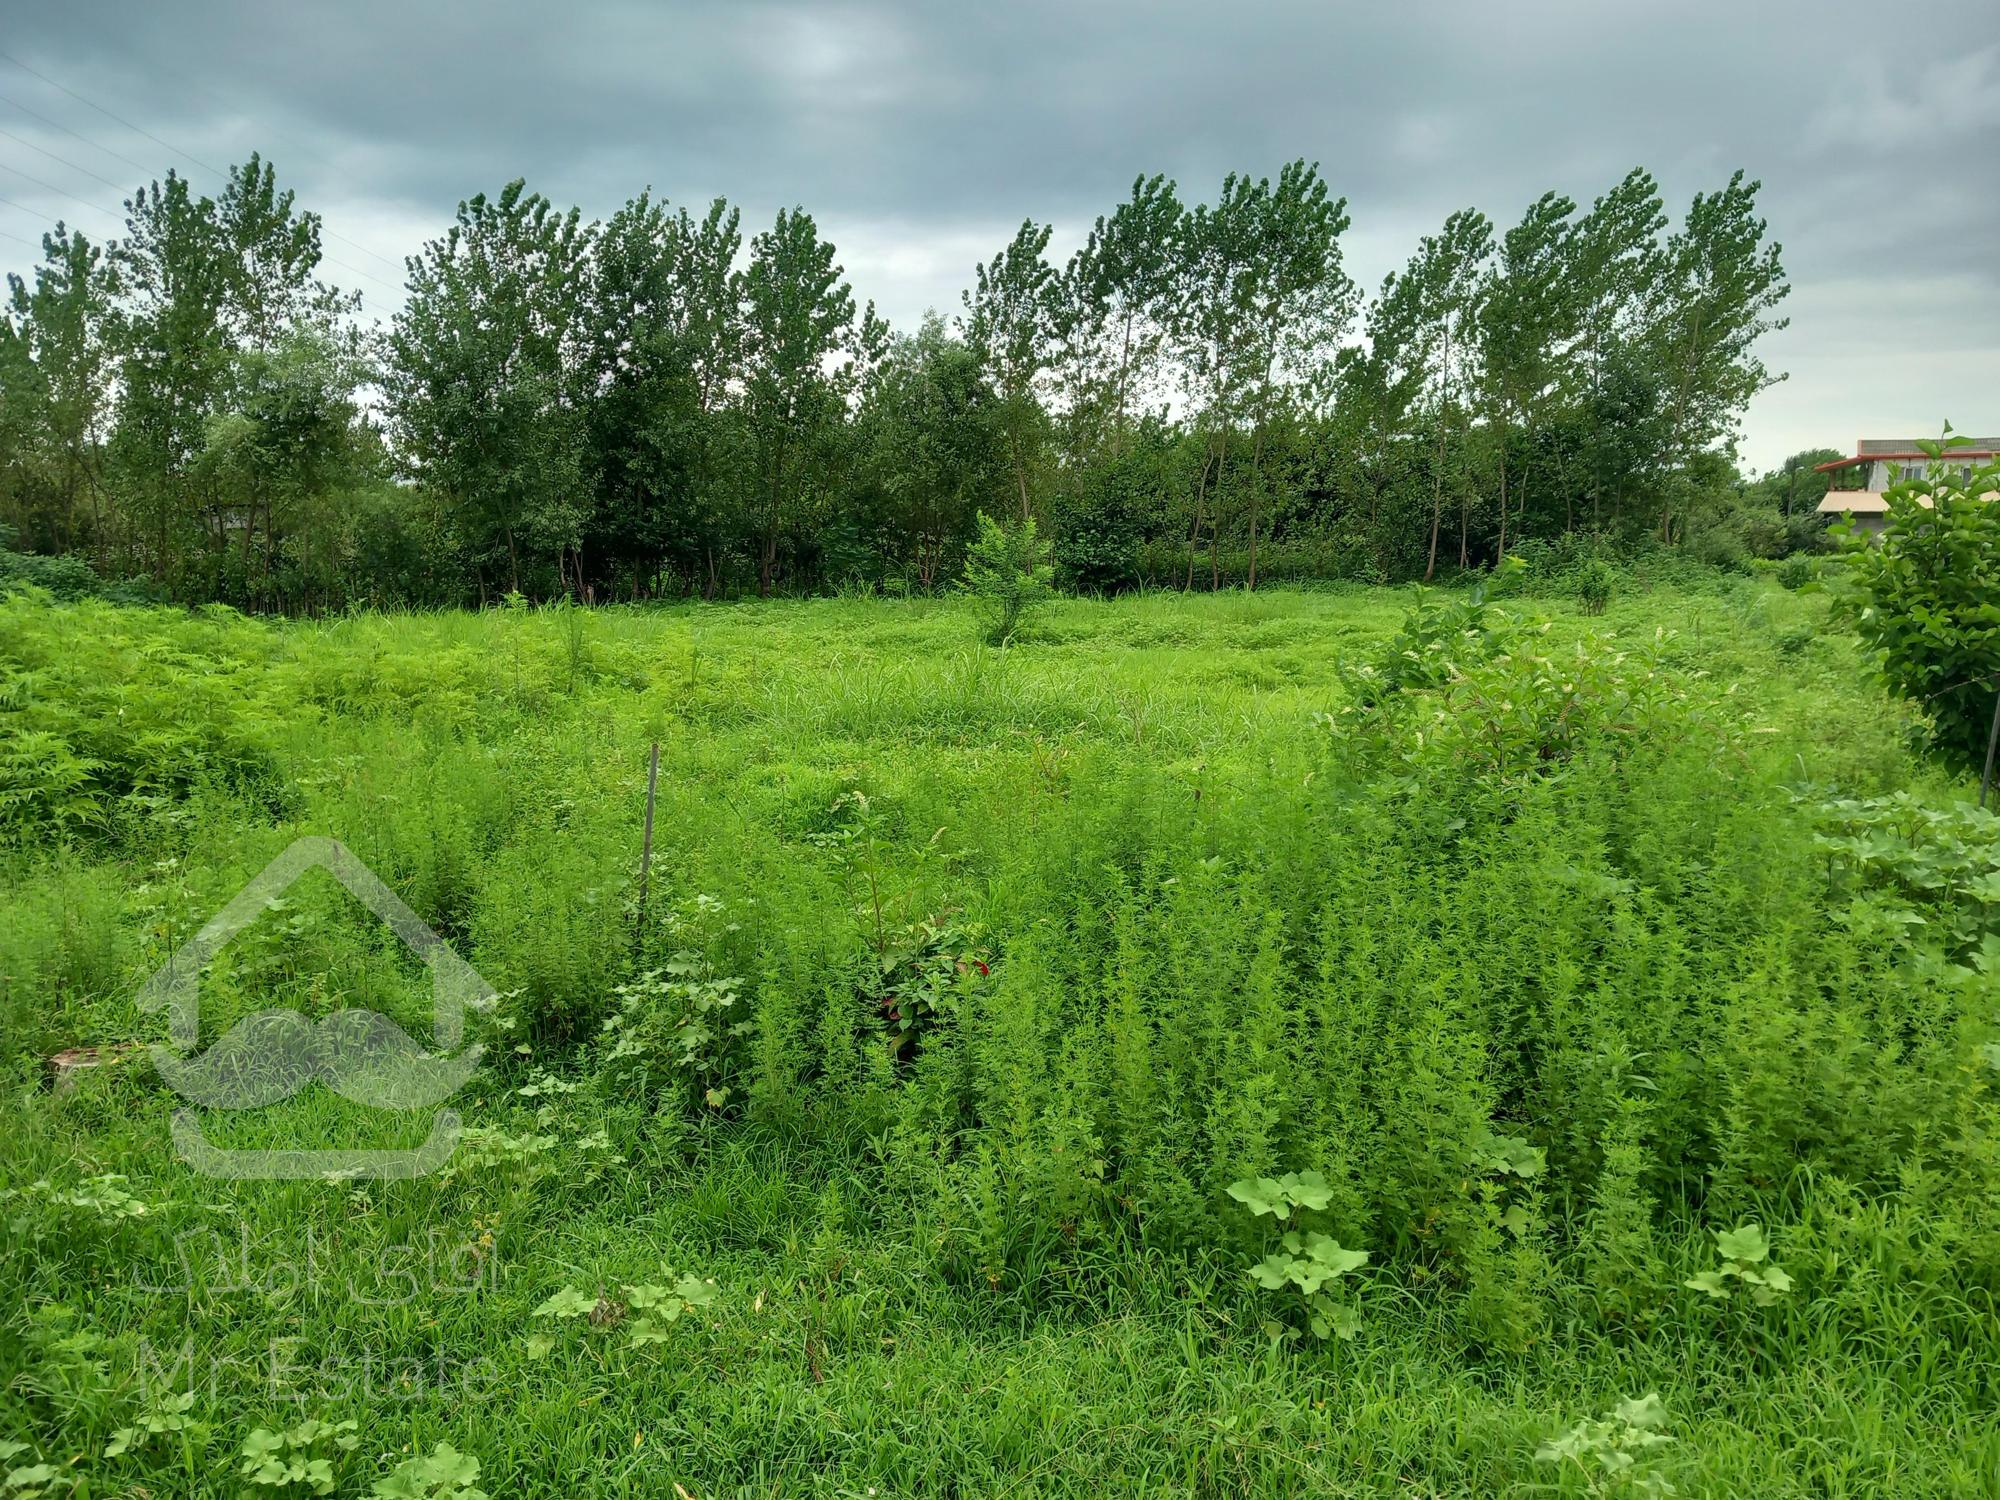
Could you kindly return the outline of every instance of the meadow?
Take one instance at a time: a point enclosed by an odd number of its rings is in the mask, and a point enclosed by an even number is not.
[[[983,646],[962,600],[859,598],[586,610],[564,606],[290,622],[20,594],[0,600],[0,1235],[0,1496],[277,1494],[336,1496],[1354,1494],[1994,1495],[2000,1492],[2000,823],[1911,747],[1912,712],[1886,695],[1818,592],[1692,572],[1583,611],[1570,599],[1363,588],[1057,601],[1002,650]],[[466,1132],[446,1168],[414,1180],[229,1181],[195,1174],[173,1152],[175,1098],[143,1054],[50,1078],[52,1055],[166,1035],[135,1000],[146,975],[297,837],[338,837],[500,992],[473,1024],[485,1061],[453,1101]],[[425,972],[321,871],[290,888],[202,974],[203,1044],[267,1007],[375,1009],[429,1037]],[[230,1147],[410,1144],[429,1127],[312,1087],[263,1109],[202,1119]],[[638,886],[649,745],[661,757],[649,887]]]

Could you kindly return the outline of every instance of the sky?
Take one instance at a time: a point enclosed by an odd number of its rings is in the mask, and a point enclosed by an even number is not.
[[[117,233],[130,190],[173,167],[212,192],[220,169],[259,149],[325,222],[326,277],[364,293],[366,310],[384,318],[400,304],[402,258],[447,226],[460,199],[519,177],[555,201],[604,217],[643,187],[697,209],[726,194],[754,231],[783,207],[804,205],[835,244],[856,291],[901,327],[959,307],[959,292],[1025,216],[1053,224],[1062,255],[1146,173],[1166,172],[1187,202],[1210,198],[1228,170],[1264,176],[1304,156],[1349,200],[1348,270],[1371,290],[1456,208],[1479,207],[1503,230],[1545,189],[1588,202],[1638,164],[1656,173],[1674,216],[1740,167],[1752,177],[1792,282],[1788,326],[1759,351],[1787,379],[1758,396],[1745,419],[1744,463],[1766,470],[1794,451],[1871,437],[2000,430],[2000,36],[1987,3],[1585,0],[1391,4],[1081,0],[1058,3],[550,3],[546,0],[315,5],[188,0],[49,5],[0,0],[0,269],[27,271],[40,235],[58,217],[99,238]]]

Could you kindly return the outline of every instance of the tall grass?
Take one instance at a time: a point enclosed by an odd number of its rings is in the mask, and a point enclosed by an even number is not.
[[[343,1494],[442,1437],[482,1458],[492,1494],[628,1487],[695,1493],[1493,1492],[1558,1481],[1536,1445],[1624,1397],[1659,1388],[1676,1423],[1671,1473],[1693,1493],[1974,1493],[1994,1475],[2000,1228],[1995,986],[1937,903],[1836,867],[1800,812],[1801,783],[1947,800],[1812,599],[1740,579],[1697,594],[1616,595],[1601,619],[1552,603],[1495,657],[1468,654],[1444,685],[1359,711],[1343,678],[1393,637],[1408,594],[1214,596],[1060,603],[1004,651],[982,649],[958,607],[923,600],[367,617],[311,626],[18,598],[0,603],[8,842],[0,864],[0,1033],[16,1084],[0,1164],[12,1200],[0,1411],[10,1437],[99,1490],[220,1493],[246,1431],[301,1414],[362,1417],[369,1444],[339,1475]],[[218,1183],[190,1177],[166,1143],[174,1100],[143,1065],[97,1070],[58,1096],[39,1075],[58,1047],[159,1035],[132,1003],[138,979],[294,836],[339,836],[507,996],[462,1109],[473,1132],[446,1175],[407,1183]],[[422,975],[324,882],[266,915],[210,977],[215,1029],[263,1005],[385,1008],[421,1031]],[[1271,1306],[1244,1277],[1265,1236],[1226,1187],[1298,1170],[1327,1180],[1313,1228],[1369,1252],[1353,1345],[1271,1338]],[[642,990],[675,1050],[611,1070],[598,1030],[642,974],[733,978],[741,1027],[704,1044],[702,1089],[676,1082],[685,984]],[[717,1278],[720,1301],[650,1350],[533,1312],[559,1286],[608,1296],[672,1270]],[[120,1463],[99,1455],[141,1408],[148,1359],[193,1340],[204,1436]],[[1762,1224],[1793,1287],[1769,1307],[1715,1303],[1683,1283],[1716,1264],[1714,1231]],[[333,1144],[380,1125],[317,1089],[257,1119],[214,1122],[234,1140]],[[505,1272],[466,1295],[422,1277],[393,1299],[356,1293],[434,1232]],[[316,1256],[305,1284],[231,1292],[198,1246],[214,1232],[268,1272]],[[276,1338],[317,1371],[402,1361],[387,1383],[310,1377],[293,1403],[258,1372]],[[663,745],[651,902],[635,904],[646,748]],[[116,1172],[152,1212],[115,1220],[48,1194]],[[1536,1155],[1529,1176],[1495,1168],[1496,1139]]]

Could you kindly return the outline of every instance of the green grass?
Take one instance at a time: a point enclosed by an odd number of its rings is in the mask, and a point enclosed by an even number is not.
[[[1548,631],[1373,720],[1350,715],[1352,666],[1379,658],[1413,601],[1409,590],[1159,596],[1051,605],[1007,651],[985,649],[959,603],[864,601],[372,617],[313,624],[10,599],[0,615],[0,1040],[10,1067],[0,1187],[122,1174],[147,1213],[121,1217],[31,1192],[1,1205],[0,1435],[57,1470],[55,1494],[240,1494],[236,1454],[253,1428],[356,1417],[362,1443],[334,1463],[335,1494],[353,1495],[441,1440],[478,1458],[489,1495],[1585,1494],[1536,1448],[1626,1398],[1659,1391],[1675,1438],[1654,1467],[1686,1495],[2000,1494],[2000,1175],[1993,977],[1939,940],[1935,907],[1834,868],[1791,788],[1964,797],[1907,751],[1908,714],[1883,698],[1815,596],[1722,580],[1619,597],[1596,619],[1562,605],[1507,605]],[[173,1098],[142,1059],[49,1092],[41,1060],[63,1047],[164,1035],[133,1001],[142,978],[293,838],[338,836],[505,994],[486,1066],[453,1102],[474,1130],[447,1173],[408,1182],[235,1182],[195,1177],[172,1153]],[[241,937],[203,981],[203,1040],[259,1008],[369,1006],[426,1037],[426,978],[319,874]],[[1289,1316],[1245,1277],[1270,1237],[1221,1191],[1239,1175],[1322,1170],[1335,1190],[1316,1226],[1369,1250],[1352,1343],[1267,1335]],[[680,954],[691,971],[740,980],[745,1035],[712,1048],[723,1104],[657,1050],[621,1062],[596,1038],[620,985]],[[229,1145],[407,1145],[429,1122],[375,1114],[316,1087],[263,1112],[204,1120]],[[1795,1286],[1772,1307],[1713,1303],[1681,1283],[1716,1264],[1712,1230],[1762,1222]],[[563,1286],[613,1300],[691,1272],[719,1293],[643,1347],[608,1303],[606,1324],[534,1313]],[[101,1457],[160,1388],[194,1392],[189,1428]],[[634,904],[647,744],[663,749],[651,903]],[[944,1011],[896,1058],[880,996],[910,1001],[926,974]],[[1533,1142],[1547,1171],[1518,1181],[1469,1167],[1491,1131]],[[895,967],[925,917],[950,933]]]

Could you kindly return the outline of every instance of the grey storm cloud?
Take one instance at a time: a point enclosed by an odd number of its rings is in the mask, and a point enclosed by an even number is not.
[[[1454,208],[1479,206],[1503,227],[1548,188],[1587,202],[1637,164],[1656,172],[1674,212],[1740,167],[1764,183],[1762,205],[1793,278],[1792,327],[1768,341],[1766,361],[1792,377],[1757,400],[1747,425],[1746,457],[1766,467],[1794,449],[1872,434],[2000,426],[2000,44],[1985,4],[1718,3],[1322,4],[1053,3],[533,4],[101,4],[27,7],[11,0],[0,48],[0,262],[21,264],[49,218],[107,235],[126,187],[173,166],[212,188],[209,171],[261,149],[327,220],[332,278],[360,288],[378,314],[397,306],[400,258],[447,223],[457,200],[513,179],[600,216],[645,185],[679,203],[728,195],[754,227],[782,206],[804,204],[838,244],[856,289],[899,323],[955,306],[972,269],[1025,215],[1056,224],[1058,248],[1072,243],[1144,173],[1163,171],[1201,198],[1230,170],[1267,174],[1292,157],[1313,158],[1352,207],[1351,270],[1372,287]]]

